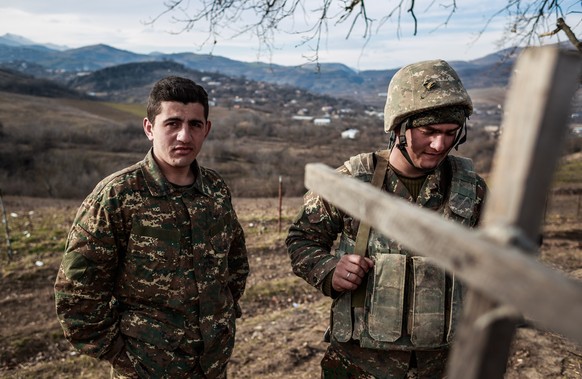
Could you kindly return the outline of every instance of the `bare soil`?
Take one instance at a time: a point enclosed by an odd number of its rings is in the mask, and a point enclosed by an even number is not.
[[[244,314],[237,324],[237,342],[229,369],[229,378],[318,378],[320,361],[327,346],[321,339],[328,322],[329,301],[292,273],[284,245],[286,230],[302,200],[298,198],[284,198],[279,222],[278,199],[235,199],[235,205],[247,236],[251,273],[242,303]],[[109,378],[108,364],[77,354],[64,339],[54,311],[53,285],[60,260],[65,236],[79,202],[24,198],[4,198],[15,246],[19,249],[11,263],[4,259],[6,249],[2,231],[0,246],[2,257],[0,271],[0,378]],[[558,335],[529,326],[518,329],[505,378],[582,378],[582,347]],[[543,228],[544,237],[540,258],[545,264],[570,276],[582,278],[582,213],[579,194],[566,193],[551,197]],[[44,250],[41,239],[53,239],[54,244]],[[49,233],[40,224],[50,223]]]

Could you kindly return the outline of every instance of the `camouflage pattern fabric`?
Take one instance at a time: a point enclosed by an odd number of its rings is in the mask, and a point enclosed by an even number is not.
[[[340,257],[331,252],[338,235],[342,235],[340,244],[354,244],[359,226],[359,220],[353,218],[312,192],[308,192],[304,198],[304,205],[290,228],[286,241],[289,255],[294,273],[305,280],[326,295],[334,297],[334,305],[340,299],[339,294],[329,290],[329,280]],[[464,206],[453,210],[444,206],[449,200],[452,185],[460,185],[451,183],[452,158],[448,156],[443,164],[427,177],[417,198],[413,199],[405,186],[390,168],[387,172],[382,190],[405,199],[418,206],[442,213],[444,217],[453,219],[470,227],[476,226],[480,218],[482,204],[486,194],[486,185],[482,177],[476,176],[476,200],[464,204],[463,199],[454,202]],[[371,179],[374,165],[371,154],[363,154],[351,159],[337,170],[341,174],[353,176],[368,183]],[[367,349],[360,347],[356,340],[350,355],[342,354],[350,359],[362,352],[362,359],[349,362],[365,372],[370,372],[366,358],[368,354],[379,354],[384,357],[388,354],[398,355],[396,350]],[[381,372],[376,372],[375,377],[391,378],[392,366],[383,363]],[[430,356],[419,353],[417,357],[419,366],[431,366],[427,360]],[[390,250],[407,252],[395,241],[391,241]],[[345,346],[355,342],[340,343],[332,340],[332,347]],[[443,370],[447,359],[441,358],[438,370]],[[464,188],[455,188],[456,196],[462,196]],[[371,243],[376,240],[382,242],[381,238],[374,238],[375,231],[372,229]],[[329,355],[334,349],[326,351],[325,361],[332,359]],[[403,368],[402,375],[394,377],[404,378],[407,372]],[[408,360],[404,360],[403,367],[408,368]],[[376,250],[385,250],[385,246],[379,246]],[[408,354],[413,347],[409,347],[404,352]],[[463,209],[470,204],[473,209]],[[366,284],[362,284],[361,288],[366,288]],[[343,251],[351,251],[348,247]]]
[[[175,187],[165,179],[154,160],[151,149],[144,160],[101,181],[80,207],[70,232],[55,286],[55,295],[57,314],[67,339],[82,353],[111,362],[116,377],[141,378],[218,378],[226,376],[226,366],[233,349],[235,332],[235,318],[242,314],[238,302],[243,293],[249,268],[243,231],[232,206],[229,188],[214,171],[200,167],[194,161],[192,168],[196,174],[196,182],[188,188]]]
[[[294,273],[316,288],[323,292],[324,278],[334,270],[339,258],[330,252],[338,235],[344,233],[350,240],[355,241],[360,222],[329,203],[315,193],[310,191],[304,195],[304,203],[292,225],[290,226],[286,242]],[[450,188],[450,175],[443,175],[445,170],[450,167],[450,157],[447,157],[443,164],[431,174],[427,178],[417,199],[412,198],[406,187],[392,170],[388,171],[382,189],[387,192],[416,204],[421,207],[437,211],[442,209]],[[476,227],[481,214],[481,207],[486,191],[486,184],[481,177],[477,175],[477,200],[472,211],[471,219],[466,221],[468,227]],[[365,172],[355,175],[351,171],[348,162],[336,170],[341,174],[354,176],[360,180],[370,182],[372,175]]]
[[[386,102],[384,112],[384,124],[386,133],[393,130],[404,120],[411,115],[445,107],[460,106],[466,110],[466,117],[472,113],[473,108],[471,99],[454,69],[444,60],[431,60],[408,65],[400,69],[393,77],[388,85]]]
[[[388,351],[362,348],[353,343],[340,343],[332,341],[321,363],[323,379],[441,379],[445,378],[445,365],[448,349],[426,352],[422,351],[414,353],[416,360],[423,362],[423,366],[413,363],[416,367],[410,367],[412,353],[404,351]]]
[[[426,112],[415,114],[409,117],[411,121],[409,127],[414,128],[431,125],[447,123],[453,123],[459,125],[464,125],[466,118],[466,108],[459,106],[449,106],[441,108],[433,109]]]

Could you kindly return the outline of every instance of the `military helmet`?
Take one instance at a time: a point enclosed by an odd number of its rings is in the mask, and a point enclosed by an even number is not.
[[[386,133],[392,131],[409,116],[439,108],[453,106],[460,106],[465,108],[467,117],[471,114],[473,109],[472,102],[469,96],[457,74],[448,63],[442,60],[431,60],[408,65],[400,69],[393,77],[389,84],[387,92],[387,99],[384,112],[384,125]]]

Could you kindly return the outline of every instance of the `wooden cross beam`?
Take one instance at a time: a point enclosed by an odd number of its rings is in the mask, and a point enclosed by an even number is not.
[[[483,231],[498,242],[519,245],[521,239],[527,241],[537,241],[547,195],[556,165],[561,154],[561,148],[570,114],[572,96],[578,87],[581,65],[580,54],[560,53],[556,48],[528,49],[516,62],[505,105],[506,113],[501,126],[503,133],[496,153],[491,179],[491,195],[487,200],[481,226]],[[469,289],[461,325],[458,330],[457,340],[452,350],[448,373],[451,378],[502,378],[505,371],[516,326],[516,320],[499,311],[501,307],[481,292]],[[515,230],[518,239],[505,241],[498,231]],[[556,310],[538,299],[537,306],[551,312]],[[560,292],[553,292],[553,296],[568,304],[567,298]],[[514,282],[510,280],[504,283],[511,288]],[[534,321],[537,315],[531,314]]]
[[[435,258],[438,265],[453,272],[469,286],[470,293],[458,338],[454,344],[447,376],[454,379],[501,378],[505,370],[510,343],[516,326],[507,316],[516,315],[516,309],[541,327],[564,335],[582,344],[582,285],[532,259],[537,249],[535,242],[543,212],[544,202],[560,152],[561,143],[565,134],[571,99],[578,86],[581,63],[579,56],[545,47],[526,50],[517,60],[506,107],[508,113],[503,125],[503,135],[497,150],[490,192],[480,230],[472,230],[444,219],[438,214],[418,207],[350,177],[340,175],[325,165],[312,163],[306,166],[305,185],[346,212],[368,224],[384,234],[398,240],[407,249]],[[495,353],[494,347],[500,348],[502,353]],[[502,341],[502,346],[493,344],[497,340]]]

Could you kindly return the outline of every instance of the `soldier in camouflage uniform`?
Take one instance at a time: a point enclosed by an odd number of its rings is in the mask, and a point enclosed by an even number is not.
[[[396,241],[375,231],[311,192],[307,192],[299,215],[290,228],[286,243],[294,272],[323,293],[333,298],[328,337],[330,344],[321,363],[323,378],[441,378],[444,374],[447,356],[462,301],[462,293],[459,283],[451,273],[446,273],[426,258],[405,249]],[[409,65],[398,71],[390,82],[385,110],[385,129],[390,135],[389,149],[353,156],[338,169],[339,173],[373,184],[392,195],[405,199],[418,206],[438,212],[444,217],[470,227],[477,225],[486,191],[485,181],[475,173],[470,160],[449,155],[450,150],[464,141],[466,136],[466,120],[472,112],[472,103],[457,74],[444,60],[433,60]],[[337,247],[331,254],[337,235],[341,236]]]
[[[113,378],[225,378],[227,364],[233,349],[235,334],[235,318],[242,316],[239,301],[243,293],[249,269],[243,231],[232,206],[229,188],[217,173],[198,164],[196,158],[212,126],[208,118],[208,97],[204,89],[189,79],[170,76],[156,83],[150,94],[143,128],[153,147],[141,162],[115,173],[101,181],[81,205],[69,235],[55,286],[56,310],[66,338],[82,353],[111,362]]]

